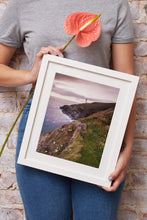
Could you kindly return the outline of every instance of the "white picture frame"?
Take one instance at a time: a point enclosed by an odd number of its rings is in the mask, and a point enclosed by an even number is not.
[[[116,164],[120,151],[133,102],[139,79],[139,77],[132,75],[96,66],[60,57],[49,55],[44,55],[41,66],[37,82],[31,107],[29,114],[23,139],[17,163],[35,168],[65,176],[98,185],[110,187],[111,183],[108,179],[109,174],[115,169]],[[96,84],[96,83],[104,86],[104,88],[111,87],[119,91],[110,125],[108,131],[103,151],[98,168],[84,164],[53,156],[42,153],[36,151],[41,133],[42,127],[52,90],[56,74],[57,74],[66,78],[74,77],[73,79],[83,80],[83,82],[88,82]]]

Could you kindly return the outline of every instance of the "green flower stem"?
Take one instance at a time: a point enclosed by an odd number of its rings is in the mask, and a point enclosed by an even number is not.
[[[22,108],[19,113],[11,128],[5,140],[0,152],[0,156],[1,156],[5,146],[12,131],[15,125],[23,111],[28,102],[31,98],[34,93],[34,89],[30,95]]]
[[[66,48],[76,36],[77,35],[73,35],[72,37],[65,46],[61,51],[62,54]]]

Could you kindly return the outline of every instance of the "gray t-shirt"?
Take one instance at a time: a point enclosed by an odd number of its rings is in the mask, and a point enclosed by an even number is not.
[[[85,12],[89,12],[97,14],[102,13],[101,19],[102,29],[100,37],[97,41],[93,42],[89,47],[83,48],[78,46],[74,40],[65,50],[65,57],[83,62],[108,68],[111,60],[111,43],[128,43],[133,41],[133,30],[130,12],[127,0],[73,0],[75,1],[68,0],[20,0],[11,0],[8,5],[0,22],[0,42],[6,45],[19,48],[23,46],[28,59],[28,67],[26,64],[26,69],[30,69],[34,62],[37,53],[41,47],[50,45],[55,46],[65,45],[69,40],[72,37],[64,32],[64,24],[65,20],[69,14],[82,11]]]

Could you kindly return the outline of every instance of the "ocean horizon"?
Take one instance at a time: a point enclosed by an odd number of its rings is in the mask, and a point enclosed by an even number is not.
[[[60,108],[62,106],[66,104],[74,104],[70,102],[71,101],[65,103],[65,101],[57,98],[51,97],[50,98],[49,103],[47,108],[46,113],[43,124],[42,128],[41,133],[45,133],[43,132],[54,130],[65,124],[67,124],[73,121],[68,115],[64,114]]]

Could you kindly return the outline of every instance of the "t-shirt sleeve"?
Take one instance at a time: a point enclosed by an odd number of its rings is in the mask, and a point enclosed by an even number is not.
[[[134,38],[134,34],[133,29],[132,19],[130,11],[130,8],[127,0],[116,0],[117,4],[117,21],[115,31],[112,37],[112,43],[126,43],[133,42]]]
[[[19,4],[17,0],[10,0],[10,2],[8,4],[6,9],[5,10],[1,20],[0,21],[0,43],[4,44],[5,45],[14,47],[18,48],[22,46],[22,42],[23,40],[21,36],[20,30],[19,17],[18,19],[19,14],[18,5]]]

